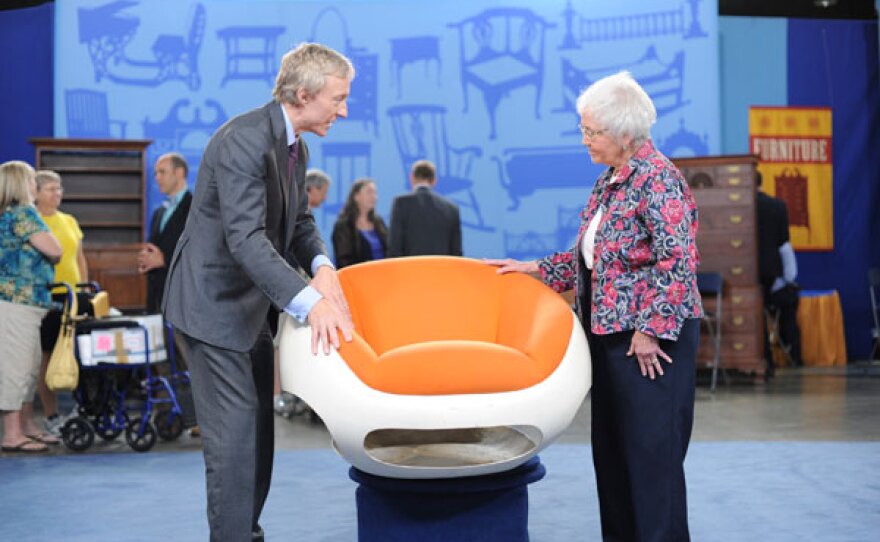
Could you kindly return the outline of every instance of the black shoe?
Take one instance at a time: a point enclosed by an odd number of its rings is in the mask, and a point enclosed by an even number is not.
[[[256,531],[252,531],[252,542],[264,542],[264,532],[262,528],[258,526]]]

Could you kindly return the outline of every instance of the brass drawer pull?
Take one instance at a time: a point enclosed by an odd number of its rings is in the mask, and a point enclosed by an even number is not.
[[[744,271],[742,267],[740,266],[735,266],[730,269],[732,275],[737,276],[741,275]]]
[[[732,301],[734,305],[738,305],[742,303],[743,299],[744,298],[740,295],[733,295],[732,297]]]
[[[730,201],[737,202],[741,200],[741,194],[737,193],[733,193],[729,194],[729,196]]]
[[[729,173],[736,173],[740,171],[740,166],[736,165],[731,165],[726,168]]]
[[[731,239],[730,242],[731,247],[738,249],[742,247],[743,243],[744,242],[740,239]]]
[[[745,319],[741,316],[735,316],[733,319],[733,323],[735,326],[739,326],[743,325]]]
[[[741,183],[741,179],[738,177],[730,177],[727,182],[731,186],[739,186]]]
[[[741,351],[745,348],[745,344],[740,342],[735,342],[733,345],[733,349],[736,351]]]
[[[738,224],[742,223],[743,219],[742,215],[731,215],[729,218],[730,222],[734,224]]]

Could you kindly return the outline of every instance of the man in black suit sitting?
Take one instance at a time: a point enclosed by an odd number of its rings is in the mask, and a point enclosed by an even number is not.
[[[413,189],[412,193],[396,197],[393,202],[391,214],[390,242],[389,253],[390,257],[424,255],[439,255],[462,256],[462,248],[460,215],[458,207],[450,200],[435,193],[433,189],[437,182],[435,165],[427,160],[419,160],[412,165],[410,180]]]
[[[158,158],[155,168],[155,178],[161,192],[167,196],[166,202],[155,211],[152,217],[149,236],[138,257],[138,272],[147,275],[147,309],[149,313],[156,313],[160,311],[167,271],[167,263],[169,262],[184,228],[191,204],[192,198],[187,186],[188,163],[180,153],[168,153]]]

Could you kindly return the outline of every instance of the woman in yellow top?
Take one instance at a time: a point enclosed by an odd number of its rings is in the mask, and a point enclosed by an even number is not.
[[[62,200],[63,190],[61,178],[56,172],[48,170],[36,171],[37,190],[35,204],[41,217],[62,246],[62,258],[55,266],[54,282],[67,282],[71,286],[88,281],[88,271],[82,245],[83,234],[76,219],[71,215],[60,211],[59,207]],[[44,318],[41,329],[42,362],[38,390],[39,396],[44,408],[44,427],[48,433],[58,437],[64,420],[58,414],[56,394],[46,387],[45,378],[48,361],[60,330],[61,312],[57,308],[48,312]],[[64,289],[55,289],[52,296],[54,302],[60,305],[64,302],[66,295]]]

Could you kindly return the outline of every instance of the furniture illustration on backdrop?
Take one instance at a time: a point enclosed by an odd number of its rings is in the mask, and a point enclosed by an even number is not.
[[[192,107],[190,100],[184,98],[175,102],[162,120],[154,122],[146,118],[143,123],[143,134],[154,143],[148,148],[148,167],[152,167],[160,156],[169,152],[178,152],[184,156],[189,166],[188,180],[190,187],[194,186],[202,154],[209,139],[220,126],[227,120],[227,116],[220,103],[210,99],[205,101],[204,107]],[[152,213],[164,198],[155,183],[148,183],[147,194],[147,216],[151,217]],[[203,110],[207,112],[203,116]]]
[[[462,225],[471,228],[486,231],[494,230],[485,224],[479,204],[473,190],[474,181],[470,178],[473,159],[482,155],[481,148],[473,146],[458,148],[450,146],[447,137],[445,120],[446,108],[438,105],[403,105],[393,107],[388,110],[388,115],[391,120],[404,174],[404,179],[409,179],[410,169],[415,160],[426,159],[432,161],[437,167],[437,192],[449,197],[462,208]],[[409,183],[405,180],[405,188],[409,190]]]
[[[282,329],[280,351],[282,388],[302,398],[325,422],[340,455],[361,471],[377,476],[412,479],[458,478],[504,472],[522,465],[557,438],[571,422],[590,387],[591,375],[589,352],[583,330],[568,305],[549,288],[525,274],[498,275],[494,268],[476,260],[447,257],[409,257],[373,261],[340,270],[339,277],[353,317],[354,339],[328,355],[311,353],[311,329],[288,318]]]
[[[220,85],[224,87],[228,81],[238,79],[244,80],[249,79],[265,80],[270,86],[274,83],[277,70],[276,45],[278,37],[284,33],[285,28],[281,26],[232,26],[219,29],[216,36],[224,41],[226,55],[225,64],[225,73]]]
[[[684,99],[684,74],[685,58],[684,51],[677,52],[670,63],[665,63],[660,60],[653,45],[648,47],[643,56],[635,62],[595,68],[579,69],[570,59],[562,58],[562,73],[563,105],[556,111],[565,112],[575,112],[575,101],[580,92],[599,79],[625,69],[629,71],[649,95],[654,103],[658,117],[665,115],[687,105],[689,101]]]
[[[326,142],[321,145],[322,168],[331,178],[331,192],[335,193],[335,197],[328,197],[321,207],[323,225],[327,225],[328,219],[338,215],[341,211],[350,188],[354,180],[361,177],[367,177],[371,175],[371,144],[367,142]]]
[[[118,12],[139,3],[128,0],[118,0],[93,8],[78,8],[79,41],[86,44],[95,72],[95,78],[98,83],[105,77],[117,84],[155,87],[169,80],[180,80],[185,82],[191,91],[199,89],[201,84],[198,67],[198,55],[204,36],[206,24],[206,9],[201,3],[195,5],[186,36],[165,34],[157,36],[151,48],[153,60],[132,59],[127,56],[126,48],[133,39],[140,22],[139,18]]]
[[[441,82],[441,67],[442,63],[439,48],[439,37],[435,36],[414,36],[416,37],[394,38],[390,39],[391,51],[391,59],[390,64],[393,80],[397,88],[397,97],[402,98],[402,80],[401,73],[405,65],[421,61],[425,63],[425,75],[427,76],[429,64],[432,60],[436,62],[436,76],[438,87]]]
[[[684,118],[681,118],[679,122],[679,130],[660,141],[656,141],[657,148],[667,156],[674,157],[690,157],[705,156],[709,153],[708,142],[708,135],[704,133],[702,137],[686,129]]]
[[[597,41],[607,41],[626,40],[673,34],[682,34],[685,39],[709,36],[702,28],[699,21],[699,0],[686,0],[690,5],[690,25],[685,24],[685,10],[683,4],[677,9],[599,18],[587,18],[577,12],[572,5],[572,1],[568,0],[563,15],[565,19],[565,35],[559,49],[564,50],[580,49],[582,43]]]
[[[144,277],[137,272],[137,256],[144,238],[146,150],[150,140],[113,140],[33,138],[29,141],[36,147],[35,167],[39,169],[51,169],[62,175],[65,192],[61,210],[74,216],[78,221],[84,234],[83,247],[88,264],[90,279],[97,282],[110,294],[114,306],[124,311],[144,311],[146,303],[146,285]]]
[[[510,148],[502,150],[502,157],[492,157],[498,166],[500,183],[507,192],[512,202],[508,210],[512,211],[519,208],[521,198],[528,196],[540,189],[583,188],[590,169],[599,169],[591,164],[588,153],[580,146]]]
[[[528,9],[512,8],[493,8],[456,23],[449,23],[449,27],[458,29],[460,50],[461,80],[465,112],[469,111],[468,84],[472,85],[482,92],[490,123],[490,139],[496,139],[496,113],[499,102],[513,90],[525,86],[535,86],[535,116],[540,119],[540,98],[543,85],[545,37],[545,30],[556,27]]]
[[[700,212],[697,239],[701,260],[698,271],[702,273],[719,273],[723,281],[719,367],[723,366],[728,371],[735,370],[763,378],[766,370],[763,355],[764,334],[763,297],[758,280],[755,171],[757,157],[750,155],[678,158],[672,160],[688,181]],[[715,363],[715,342],[704,326],[697,357],[698,368],[713,368]],[[711,312],[717,308],[710,295],[703,298],[705,310]]]
[[[372,125],[374,134],[378,136],[378,54],[368,53],[364,47],[355,47],[352,43],[346,21],[341,12],[335,7],[328,7],[319,12],[312,25],[308,41],[324,43],[331,46],[332,41],[319,39],[319,29],[323,21],[332,16],[336,21],[336,25],[340,30],[344,43],[342,47],[335,47],[341,50],[351,60],[356,72],[356,76],[351,85],[350,95],[347,100],[348,106],[348,116],[340,121],[362,121],[366,130]],[[336,35],[331,32],[326,33],[330,35]]]
[[[67,136],[73,138],[112,138],[125,139],[126,122],[110,119],[107,94],[103,92],[84,89],[66,89],[65,94],[66,117],[67,123]]]

